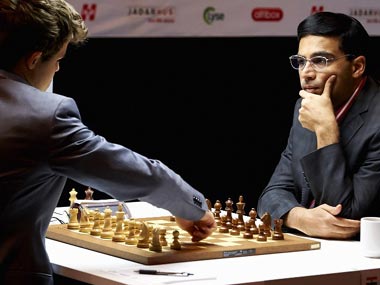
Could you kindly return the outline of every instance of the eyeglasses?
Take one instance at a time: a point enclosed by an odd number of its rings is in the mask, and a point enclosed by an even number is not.
[[[353,55],[349,54],[340,57],[334,58],[327,58],[323,56],[315,56],[309,59],[303,56],[297,55],[293,55],[289,57],[290,63],[293,68],[297,70],[301,70],[305,67],[307,62],[309,62],[312,67],[315,71],[321,71],[325,68],[326,68],[329,62],[331,62],[347,57],[354,57]]]

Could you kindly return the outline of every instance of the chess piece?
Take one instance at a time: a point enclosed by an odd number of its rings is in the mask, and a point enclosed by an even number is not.
[[[240,231],[238,227],[238,219],[233,218],[232,221],[232,227],[229,232],[232,235],[240,235]]]
[[[85,200],[93,200],[93,192],[94,192],[89,186],[85,191]]]
[[[91,226],[91,228],[93,227],[95,214],[95,210],[91,209],[86,209],[88,210],[87,214],[88,213],[89,222]]]
[[[134,219],[130,219],[128,222],[128,226],[125,228],[128,228],[128,232],[125,243],[129,245],[137,245],[138,241],[137,237],[135,235],[135,231],[136,221]]]
[[[232,215],[233,207],[232,209],[233,202],[230,197],[229,199],[225,202],[226,208],[225,206],[226,216],[226,227],[229,229],[233,228],[232,227]]]
[[[88,208],[82,208],[81,212],[80,221],[80,227],[79,232],[86,233],[90,234],[92,226],[89,217],[89,212]]]
[[[237,209],[236,214],[238,215],[237,228],[240,230],[238,231],[243,231],[245,228],[244,223],[244,219],[243,217],[245,213],[244,209],[245,205],[245,204],[243,200],[243,196],[241,194],[239,197],[239,202],[236,203]]]
[[[257,237],[257,241],[267,241],[267,235],[265,233],[265,228],[264,224],[260,224],[258,228],[259,228],[259,233]]]
[[[284,235],[282,231],[282,227],[283,221],[282,219],[274,219],[274,232],[272,238],[274,240],[282,240],[284,239]]]
[[[176,250],[180,250],[181,248],[181,243],[179,241],[179,232],[178,230],[174,230],[173,233],[173,241],[171,245],[170,246],[171,249]]]
[[[219,228],[219,232],[222,233],[228,233],[229,231],[228,227],[226,226],[226,222],[227,218],[226,215],[223,215],[219,218],[221,218],[220,223],[221,221],[221,224]]]
[[[90,235],[95,236],[100,236],[102,231],[100,222],[100,218],[101,214],[99,210],[100,209],[95,209],[94,218],[94,224],[90,232]]]
[[[122,203],[119,203],[118,206],[118,208],[115,214],[116,218],[116,222],[120,221],[124,221],[125,213],[123,210]]]
[[[125,238],[126,238],[124,231],[124,213],[121,202],[120,204],[119,202],[118,209],[115,214],[116,214],[116,227],[114,236],[112,237],[112,241],[117,242],[125,242]]]
[[[152,240],[149,247],[149,250],[152,251],[158,252],[162,252],[162,246],[160,242],[160,232],[159,228],[153,228],[152,233]]]
[[[146,223],[144,222],[142,222],[141,227],[142,225],[140,235],[138,239],[137,247],[142,248],[149,248],[149,229]]]
[[[111,226],[114,231],[116,228],[117,223],[117,219],[116,215],[111,215]]]
[[[78,208],[70,208],[69,211],[69,216],[70,216],[68,225],[67,226],[68,229],[73,230],[79,230],[80,226],[79,222],[78,221]]]
[[[71,188],[73,189],[69,192],[70,196],[69,200],[70,202],[70,208],[72,208],[74,206],[75,202],[77,199],[77,190],[76,192],[75,188]]]
[[[214,205],[214,213],[215,221],[218,227],[219,226],[221,225],[221,220],[220,216],[222,205],[220,201],[221,200],[216,200],[215,204]]]
[[[136,220],[135,221],[134,227],[135,235],[139,236],[137,235],[140,235],[141,232],[143,227],[142,223],[144,222]],[[149,233],[149,228],[148,230],[148,235]]]
[[[253,237],[253,233],[251,231],[251,223],[252,222],[249,221],[245,222],[245,231],[243,235],[243,238],[250,239],[254,238]]]
[[[112,239],[112,238],[114,234],[112,227],[112,219],[111,214],[112,216],[112,211],[110,207],[108,205],[104,210],[104,224],[100,237],[104,239]]]
[[[147,222],[148,231],[149,235],[149,239],[152,239],[154,227],[155,226],[151,223]]]
[[[166,229],[164,228],[160,228],[159,232],[160,238],[160,244],[163,246],[167,246],[168,242],[167,244],[166,235]]]
[[[123,222],[124,221],[120,220],[118,222],[117,220],[115,232],[113,236],[112,237],[112,241],[117,242],[125,242],[126,238],[125,234],[124,233],[123,226]]]
[[[263,228],[264,232],[267,237],[271,237],[271,217],[269,213],[267,212],[265,212],[261,218],[261,220],[263,224]]]
[[[259,229],[258,229],[256,224],[257,210],[256,212],[255,208],[251,208],[250,212],[249,213],[250,218],[249,221],[251,225],[251,230],[252,234],[257,234],[259,233]]]
[[[105,221],[105,214],[104,212],[100,212],[99,215],[99,222],[101,227],[103,228]]]

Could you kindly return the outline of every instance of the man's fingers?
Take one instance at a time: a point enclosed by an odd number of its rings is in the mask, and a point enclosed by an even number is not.
[[[307,93],[306,91],[302,90],[301,89],[299,93],[300,97],[305,98],[305,97]]]
[[[331,93],[336,79],[336,75],[331,75],[327,80],[325,83],[324,92],[323,90],[322,96],[325,96],[330,98]]]

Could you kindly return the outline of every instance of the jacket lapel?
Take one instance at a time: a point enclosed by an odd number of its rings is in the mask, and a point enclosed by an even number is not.
[[[361,115],[368,111],[369,105],[373,99],[376,93],[377,95],[377,90],[375,90],[375,85],[372,79],[368,78],[366,85],[363,88],[358,97],[351,107],[351,108],[347,114],[345,119],[342,121],[340,129],[341,129],[341,142],[342,146],[346,146],[364,123],[363,119]]]

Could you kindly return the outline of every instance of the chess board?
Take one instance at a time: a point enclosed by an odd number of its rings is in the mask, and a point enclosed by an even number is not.
[[[165,228],[168,246],[163,246],[161,252],[152,251],[148,248],[140,248],[135,245],[129,245],[123,242],[116,242],[88,234],[82,233],[77,230],[69,230],[66,224],[50,225],[46,237],[73,245],[114,256],[147,265],[163,264],[190,261],[247,256],[288,252],[320,249],[320,242],[306,238],[284,233],[284,240],[274,240],[270,237],[265,241],[258,241],[255,238],[247,239],[243,237],[243,232],[239,235],[234,236],[229,233],[221,233],[217,230],[208,238],[199,242],[192,242],[189,234],[178,227],[175,222],[168,217],[155,217],[153,218],[144,218],[135,220],[142,221],[155,227]],[[179,240],[182,249],[174,250],[170,248],[173,238],[172,232],[177,229],[180,233]]]

